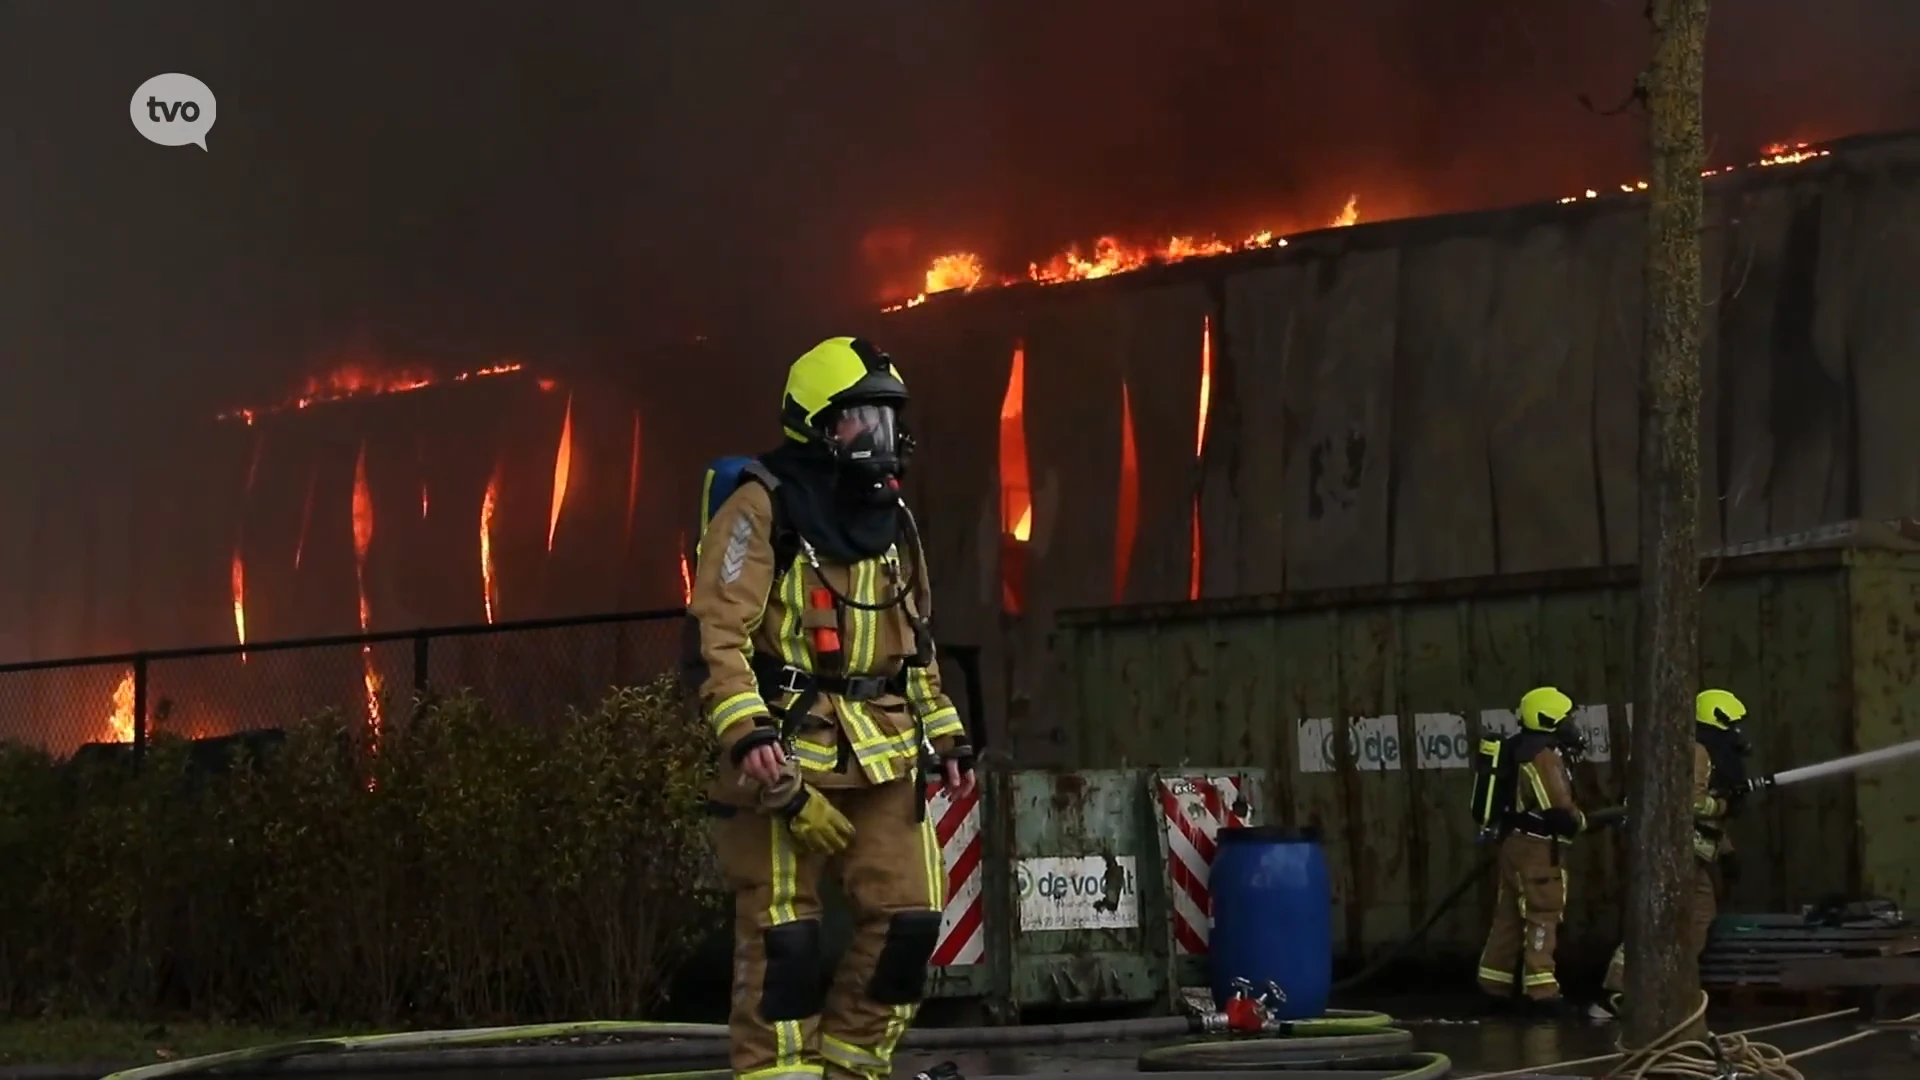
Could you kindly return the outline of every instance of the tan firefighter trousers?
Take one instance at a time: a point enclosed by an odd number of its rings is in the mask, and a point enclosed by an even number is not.
[[[1561,996],[1554,963],[1558,928],[1564,916],[1567,894],[1567,879],[1553,840],[1514,832],[1501,841],[1498,855],[1499,884],[1494,919],[1478,967],[1478,981],[1485,992],[1500,997],[1511,996],[1515,967],[1521,967],[1521,983],[1528,998],[1551,1000]]]
[[[1713,865],[1696,857],[1692,860],[1693,872],[1691,879],[1684,885],[1681,895],[1680,934],[1686,962],[1696,964],[1707,944],[1711,929],[1717,915],[1716,883]],[[1616,994],[1624,993],[1625,965],[1624,943],[1615,949],[1603,984],[1604,990]]]
[[[892,1075],[892,1052],[910,1024],[923,994],[927,963],[935,947],[944,903],[945,869],[929,816],[916,812],[919,794],[913,781],[904,779],[873,786],[822,791],[855,826],[851,847],[834,860],[854,920],[852,939],[826,992],[819,884],[828,859],[796,848],[784,819],[748,810],[717,814],[712,829],[722,873],[737,901],[730,1027],[732,1071],[743,1080],[801,1080],[824,1076],[884,1080]]]

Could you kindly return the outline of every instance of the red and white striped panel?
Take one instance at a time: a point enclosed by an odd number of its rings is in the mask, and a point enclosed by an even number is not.
[[[1248,786],[1241,776],[1165,776],[1158,778],[1157,798],[1166,829],[1172,929],[1176,952],[1189,955],[1206,955],[1211,926],[1209,876],[1215,852],[1215,838],[1222,825],[1247,826],[1253,817],[1244,794]]]
[[[979,786],[962,799],[954,800],[937,785],[927,790],[928,810],[942,851],[947,877],[947,896],[940,933],[929,965],[936,967],[962,966],[982,963],[984,958],[982,879],[982,843]]]

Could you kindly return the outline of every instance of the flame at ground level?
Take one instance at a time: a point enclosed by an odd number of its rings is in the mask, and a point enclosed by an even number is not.
[[[135,719],[136,690],[135,673],[129,668],[122,676],[112,693],[111,701],[112,707],[107,722],[110,741],[121,743],[130,743],[134,741],[136,724]]]

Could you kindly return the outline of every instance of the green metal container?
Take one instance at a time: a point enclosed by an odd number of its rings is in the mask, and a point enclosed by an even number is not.
[[[1407,933],[1479,858],[1467,811],[1471,750],[1481,733],[1511,725],[1513,705],[1532,685],[1556,684],[1575,698],[1594,753],[1575,778],[1585,805],[1617,803],[1623,793],[1633,671],[1634,569],[1618,567],[1428,584],[1060,613],[1059,649],[1075,682],[1070,714],[1062,719],[1076,765],[1089,769],[1149,768],[1199,759],[1267,770],[1266,820],[1322,827],[1334,886],[1336,951],[1349,958],[1377,951]],[[1702,621],[1702,685],[1731,688],[1749,704],[1755,770],[1772,771],[1920,736],[1920,555],[1854,548],[1752,554],[1706,563]],[[1757,798],[1732,830],[1745,869],[1730,898],[1729,909],[1787,911],[1835,892],[1866,891],[1912,907],[1920,898],[1920,869],[1910,822],[1920,818],[1920,775],[1908,766],[1786,789]],[[1570,911],[1563,939],[1574,953],[1601,954],[1617,940],[1620,902],[1618,833],[1583,840],[1572,855]],[[1427,939],[1430,952],[1454,958],[1478,951],[1491,914],[1490,880],[1476,897],[1441,920]],[[1139,824],[1112,811],[1123,836]]]
[[[1165,889],[1155,815],[1147,804],[1143,774],[1136,769],[1074,772],[1000,772],[989,775],[987,866],[988,960],[998,1000],[1014,1005],[1143,1004],[1164,1000],[1168,988]]]

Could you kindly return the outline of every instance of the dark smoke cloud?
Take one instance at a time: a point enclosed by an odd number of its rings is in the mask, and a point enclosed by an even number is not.
[[[750,373],[647,366],[686,337],[747,326],[783,329],[767,340],[800,343],[949,245],[986,250],[1004,267],[1098,233],[1318,223],[1356,192],[1364,214],[1411,213],[1533,200],[1636,174],[1641,156],[1637,118],[1594,114],[1626,94],[1646,48],[1640,0],[1351,0],[1338,4],[1235,0],[852,0],[835,4],[296,0],[133,5],[105,0],[17,0],[0,8],[0,74],[8,133],[0,177],[0,352],[12,376],[1,416],[13,436],[109,464],[129,450],[138,417],[198,418],[216,405],[273,395],[356,339],[396,356],[473,362],[512,352],[549,367],[589,364],[665,393]],[[1920,33],[1920,6],[1905,0],[1722,0],[1713,30],[1711,117],[1717,156],[1733,159],[1766,141],[1920,125],[1920,72],[1907,59]],[[168,69],[200,75],[220,96],[209,152],[151,147],[128,129],[126,99],[144,78]]]

